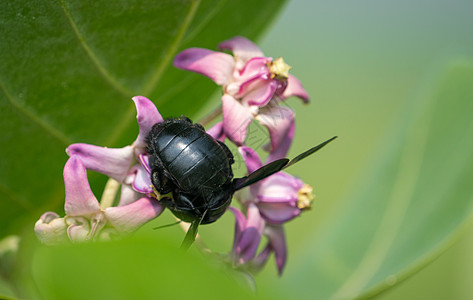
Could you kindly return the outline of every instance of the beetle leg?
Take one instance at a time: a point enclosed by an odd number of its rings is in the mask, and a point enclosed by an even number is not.
[[[176,192],[178,193],[173,193],[173,197],[178,207],[183,207],[187,209],[191,209],[195,211],[195,207],[193,203],[187,196],[182,194],[183,193]]]
[[[172,182],[169,178],[169,177],[165,175],[165,172],[161,172],[156,170],[152,172],[151,176],[151,180],[154,186],[159,193],[159,194],[163,195],[171,192],[173,188]]]
[[[153,156],[154,161],[153,162],[153,167],[154,165],[151,175],[151,180],[154,186],[158,192],[162,195],[169,193],[173,190],[174,186],[171,177],[168,172],[165,168],[161,160],[157,156]]]
[[[163,197],[160,201],[160,202],[173,212],[184,213],[189,213],[189,210],[193,210],[196,211],[196,210],[192,203],[187,201],[183,201],[180,198],[181,202],[186,202],[187,207],[182,205],[184,203],[177,203],[180,201],[174,201],[176,200],[169,197]],[[186,207],[186,209],[181,208]]]

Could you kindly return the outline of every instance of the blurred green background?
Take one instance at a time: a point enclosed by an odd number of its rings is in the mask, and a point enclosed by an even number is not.
[[[291,153],[295,154],[315,143],[334,135],[341,136],[338,141],[323,151],[323,158],[310,160],[293,168],[292,173],[300,176],[315,186],[318,197],[315,209],[287,226],[290,251],[288,271],[295,267],[293,263],[306,245],[307,231],[349,198],[348,194],[364,175],[386,133],[399,116],[405,105],[429,84],[429,78],[437,77],[444,67],[458,59],[473,59],[473,1],[468,1],[313,1],[291,0],[261,42],[264,53],[275,57],[282,56],[294,68],[290,71],[302,80],[312,99],[310,106],[303,106],[296,100],[290,100],[290,104],[297,112],[298,131]],[[471,284],[473,277],[473,230],[470,225],[469,231],[450,249],[430,265],[398,286],[381,295],[379,299],[471,299],[473,292]]]

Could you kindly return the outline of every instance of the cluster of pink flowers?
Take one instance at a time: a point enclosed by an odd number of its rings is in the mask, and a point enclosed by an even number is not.
[[[155,197],[150,178],[145,139],[154,124],[164,121],[152,102],[144,97],[138,96],[133,98],[137,111],[137,119],[139,127],[139,133],[132,145],[121,148],[114,148],[100,147],[88,144],[72,144],[65,151],[70,157],[64,168],[65,196],[65,217],[61,218],[55,212],[47,212],[35,223],[35,231],[40,240],[47,244],[54,244],[66,241],[78,242],[90,240],[105,239],[110,239],[113,235],[126,234],[134,231],[144,224],[160,215],[164,208]],[[121,185],[120,198],[117,206],[109,207],[112,203],[99,202],[92,192],[87,177],[86,170],[92,170],[106,175]]]
[[[69,241],[74,242],[109,239],[122,234],[128,234],[161,214],[164,208],[156,197],[151,181],[145,139],[154,124],[162,122],[163,118],[150,100],[142,96],[132,98],[136,106],[139,133],[132,145],[116,149],[84,144],[72,144],[65,150],[70,157],[64,168],[65,196],[65,218],[53,212],[44,213],[35,225],[35,231],[40,240],[48,245]],[[266,163],[285,157],[294,138],[295,126],[295,115],[292,109],[278,105],[290,96],[296,96],[307,102],[309,97],[298,80],[288,73],[290,67],[280,58],[274,60],[265,56],[257,46],[243,37],[236,37],[218,45],[221,50],[230,50],[233,54],[198,48],[190,48],[179,53],[173,62],[176,67],[205,75],[222,87],[222,120],[206,132],[216,139],[223,140],[227,139],[236,144],[250,174],[263,165],[257,153],[245,144],[249,124],[255,119],[269,130],[270,143],[263,148],[269,152]],[[283,227],[285,223],[300,215],[302,211],[309,208],[313,199],[312,188],[299,179],[283,172],[279,172],[236,193],[235,197],[241,205],[241,210],[234,207],[229,208],[236,220],[234,241],[230,256],[234,266],[259,270],[274,251],[279,274],[283,271],[287,257],[287,249]],[[120,198],[116,206],[99,202],[90,189],[87,177],[86,170],[92,170],[106,175],[121,185]],[[264,236],[268,240],[261,253],[257,251]]]
[[[215,125],[222,131],[217,135],[221,138],[225,137],[237,145],[247,167],[249,174],[263,165],[255,151],[244,144],[249,124],[255,119],[269,130],[270,144],[263,148],[270,151],[266,163],[286,156],[294,137],[295,129],[295,115],[292,109],[278,105],[291,96],[297,96],[305,102],[309,101],[308,95],[297,78],[287,73],[290,67],[280,58],[274,60],[265,56],[257,46],[243,37],[236,37],[223,42],[218,46],[222,50],[230,50],[234,55],[200,48],[191,48],[183,51],[174,59],[174,65],[179,68],[196,72],[205,75],[222,87],[222,122]],[[283,172],[279,172],[259,182],[240,192],[236,196],[247,216],[234,207],[230,208],[236,218],[235,236],[232,254],[235,265],[249,266],[254,269],[261,268],[267,260],[270,253],[274,252],[279,273],[281,274],[286,263],[287,253],[284,231],[282,225],[300,214],[302,210],[310,208],[313,197],[311,186],[304,184],[301,180]],[[257,250],[263,235],[269,238],[266,247],[257,256]]]

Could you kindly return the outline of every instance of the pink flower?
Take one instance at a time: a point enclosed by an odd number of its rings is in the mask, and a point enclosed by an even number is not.
[[[278,172],[236,193],[236,197],[247,212],[247,218],[238,209],[231,207],[229,208],[235,216],[236,221],[235,230],[235,237],[232,252],[235,265],[245,265],[254,270],[258,271],[264,266],[270,255],[274,251],[279,275],[282,274],[287,258],[287,249],[283,224],[300,215],[303,210],[309,209],[314,198],[311,187],[299,179],[283,172]],[[249,174],[264,166],[254,149],[244,146],[238,149],[243,158]],[[256,254],[262,235],[267,237],[268,241],[264,249],[257,256]],[[277,151],[269,154],[268,159],[272,161],[281,158]]]
[[[279,172],[252,185],[248,188],[236,194],[237,199],[245,206],[251,204],[255,204],[264,220],[273,225],[280,225],[285,223],[300,215],[303,210],[309,209],[314,198],[312,192],[312,188],[301,180],[284,172]],[[262,163],[259,157],[255,151],[248,147],[240,147],[239,151],[243,158],[247,167],[249,174],[261,167]],[[272,159],[278,159],[272,152],[269,156],[273,155]]]
[[[264,249],[253,259],[251,263],[251,267],[256,270],[259,270],[263,268],[271,253],[274,252],[275,256],[276,264],[278,271],[278,275],[281,276],[287,261],[287,248],[284,230],[282,226],[278,226],[274,225],[266,224],[264,231],[264,235],[269,239]]]
[[[242,37],[235,37],[219,44],[219,49],[232,51],[233,55],[200,48],[188,48],[177,55],[174,61],[174,65],[179,68],[196,72],[205,75],[223,88],[222,104],[223,122],[223,131],[226,137],[239,146],[243,145],[249,124],[256,118],[261,124],[268,128],[271,138],[270,151],[279,151],[285,154],[292,140],[294,132],[294,112],[288,108],[279,106],[278,103],[292,96],[296,96],[308,103],[308,95],[297,78],[288,73],[290,67],[280,58],[274,60],[269,57],[265,57],[259,48],[250,41]]]
[[[233,207],[228,208],[234,215],[236,220],[235,225],[235,233],[233,246],[231,254],[234,266],[245,266],[255,271],[259,271],[265,264],[268,259],[270,254],[274,251],[279,275],[282,274],[287,258],[287,250],[284,232],[282,226],[268,225],[261,216],[258,209],[254,204],[250,203],[247,208],[247,217],[240,211]],[[263,234],[269,239],[264,249],[256,256],[257,250]]]
[[[261,238],[265,224],[264,220],[261,217],[257,208],[253,205],[249,205],[247,209],[247,219],[241,211],[233,207],[228,208],[235,216],[236,221],[235,226],[235,234],[232,252],[235,264],[245,264],[253,258],[255,257]]]
[[[139,127],[139,132],[138,136],[132,145],[121,148],[110,148],[81,143],[71,145],[66,149],[66,153],[70,156],[78,156],[84,164],[86,169],[95,171],[106,175],[122,184],[121,196],[119,206],[125,205],[135,201],[144,195],[151,195],[154,193],[149,175],[148,155],[146,153],[146,145],[145,140],[153,125],[164,120],[151,100],[142,96],[134,96],[133,100],[136,106],[137,112],[137,119]]]
[[[148,99],[142,96],[132,98],[136,106],[139,129],[138,137],[131,145],[120,148],[110,148],[80,143],[71,145],[65,150],[70,157],[64,169],[64,174],[66,190],[65,217],[61,218],[56,213],[48,212],[42,215],[35,226],[35,231],[39,239],[46,244],[57,244],[68,240],[79,241],[110,238],[110,236],[134,231],[140,226],[160,214],[164,208],[158,201],[150,179],[149,157],[146,151],[146,139],[152,127],[163,120],[154,104]],[[85,169],[92,170],[104,174],[117,181],[121,186],[120,200],[117,207],[102,208],[90,189]],[[218,124],[209,130],[209,134],[217,139],[221,133],[221,128]]]
[[[118,207],[101,208],[100,204],[92,192],[89,185],[85,166],[78,156],[72,156],[67,162],[64,168],[65,196],[65,207],[66,217],[60,218],[56,213],[48,212],[42,215],[35,225],[35,230],[36,234],[41,241],[46,244],[55,244],[67,241],[78,242],[98,239],[103,240],[110,239],[113,235],[126,234],[131,233],[147,222],[160,215],[164,208],[162,207],[155,198],[143,197],[129,204]]]
[[[119,206],[125,205],[133,202],[143,196],[153,196],[154,192],[150,177],[150,168],[148,162],[149,157],[146,151],[146,139],[151,129],[155,124],[164,121],[153,102],[145,97],[141,96],[132,97],[137,110],[137,120],[139,128],[139,133],[137,138],[131,145],[120,148],[110,148],[81,143],[73,144],[66,149],[66,153],[70,156],[78,156],[83,162],[86,168],[106,175],[122,184]],[[221,127],[218,123],[217,125],[209,129],[208,133],[218,139],[221,134]]]

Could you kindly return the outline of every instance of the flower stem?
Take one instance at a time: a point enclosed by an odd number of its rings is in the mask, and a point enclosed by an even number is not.
[[[120,183],[115,180],[111,178],[107,181],[107,182],[104,189],[101,200],[100,205],[102,209],[105,209],[112,206],[114,202],[115,198],[116,195],[120,186]]]
[[[206,126],[216,118],[220,116],[222,113],[222,105],[220,105],[211,112],[202,118],[198,123],[205,127]]]

